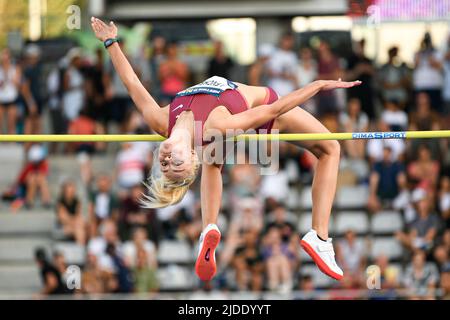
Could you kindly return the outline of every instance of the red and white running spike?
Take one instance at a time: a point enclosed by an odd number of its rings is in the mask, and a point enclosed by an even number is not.
[[[335,260],[335,254],[332,243],[332,238],[328,238],[326,242],[320,239],[319,239],[315,230],[310,230],[302,239],[300,243],[302,247],[311,257],[321,271],[325,274],[334,279],[339,280],[343,279],[343,271],[340,269]]]
[[[203,231],[200,237],[199,244],[199,251],[197,259],[195,266],[195,270],[198,277],[203,281],[208,281],[212,279],[216,273],[217,269],[215,255],[215,251],[219,243],[221,238],[221,234],[216,224],[209,224]]]

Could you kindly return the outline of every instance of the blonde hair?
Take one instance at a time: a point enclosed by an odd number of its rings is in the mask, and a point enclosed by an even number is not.
[[[180,202],[183,198],[196,178],[200,166],[200,162],[194,151],[193,156],[193,172],[181,181],[171,180],[164,175],[156,176],[158,170],[152,170],[152,175],[148,178],[149,183],[144,183],[149,194],[144,194],[140,201],[142,206],[145,208],[163,208]]]

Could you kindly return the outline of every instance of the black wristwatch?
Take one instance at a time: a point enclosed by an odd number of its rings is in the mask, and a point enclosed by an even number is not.
[[[116,42],[119,42],[119,39],[117,38],[109,38],[105,40],[104,43],[105,48],[107,48]]]

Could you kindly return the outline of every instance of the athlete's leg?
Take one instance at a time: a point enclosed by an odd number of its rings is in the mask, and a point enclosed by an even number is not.
[[[297,145],[301,146],[312,152],[318,158],[312,185],[312,198],[313,202],[312,213],[312,227],[322,239],[328,239],[328,224],[336,189],[338,169],[340,156],[340,146],[338,142],[333,140],[323,140],[321,141],[312,141],[292,142]],[[327,133],[329,132],[319,121],[306,111],[298,107],[291,110],[277,119],[273,128],[279,129],[281,133]]]

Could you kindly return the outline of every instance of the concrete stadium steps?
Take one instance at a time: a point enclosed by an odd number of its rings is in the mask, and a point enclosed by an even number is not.
[[[48,253],[50,253],[51,245],[51,240],[47,237],[35,237],[30,235],[29,237],[16,237],[0,238],[0,264],[4,264],[7,263],[11,264],[16,263],[25,263],[34,264],[34,253],[36,248],[42,247],[46,249]]]
[[[51,235],[55,225],[56,219],[55,213],[52,211],[42,211],[38,209],[27,211],[20,211],[16,213],[11,213],[7,207],[2,207],[0,213],[0,239],[8,236],[27,235]]]
[[[10,294],[19,293],[27,293],[38,292],[41,287],[40,276],[38,268],[35,264],[16,264],[12,265],[2,264],[0,266],[0,293],[6,293]]]

